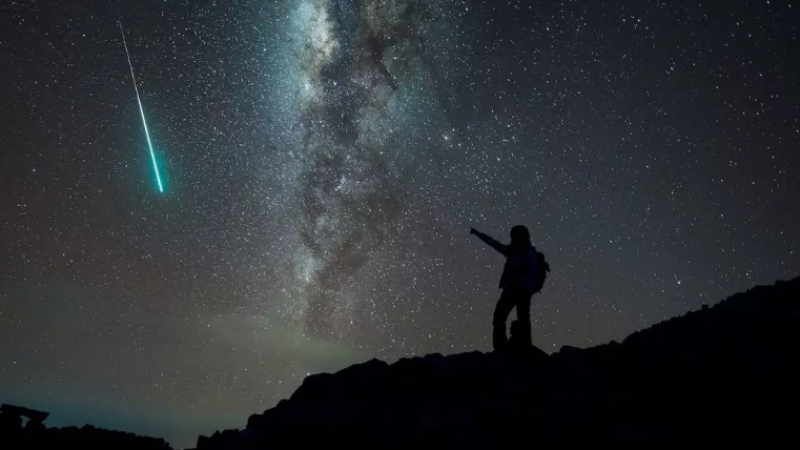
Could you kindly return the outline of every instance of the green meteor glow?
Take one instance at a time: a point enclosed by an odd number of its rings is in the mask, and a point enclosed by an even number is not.
[[[159,171],[158,165],[156,159],[155,154],[152,143],[147,126],[142,104],[141,105],[141,100],[137,97],[142,119],[148,145],[151,159],[153,166],[159,191],[163,194],[164,190]]]
[[[139,108],[140,111],[149,151],[155,174],[159,192],[163,193],[164,189],[159,170],[152,142],[146,120],[143,107],[140,96],[127,44],[121,22],[122,21],[118,21],[128,62]]]

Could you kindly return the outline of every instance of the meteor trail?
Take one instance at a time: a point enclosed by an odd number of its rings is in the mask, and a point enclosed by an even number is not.
[[[123,28],[120,19],[118,22],[128,62],[140,112],[152,162],[159,190],[162,194],[164,190],[151,139],[147,125],[143,108],[131,60]]]

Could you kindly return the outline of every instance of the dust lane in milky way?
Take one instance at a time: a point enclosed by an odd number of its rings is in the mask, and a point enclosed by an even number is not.
[[[353,338],[353,330],[368,330],[376,326],[374,294],[363,289],[366,265],[371,265],[369,272],[381,272],[376,255],[387,251],[402,230],[407,209],[405,202],[409,154],[420,151],[402,138],[403,134],[418,132],[417,120],[423,120],[425,115],[435,115],[437,136],[451,132],[454,126],[449,120],[447,95],[433,52],[454,52],[452,39],[445,38],[433,17],[443,17],[443,9],[434,3],[410,0],[394,2],[364,2],[352,0],[298,1],[292,11],[292,40],[293,90],[297,93],[291,105],[298,161],[294,182],[297,209],[300,213],[296,220],[298,240],[295,277],[292,281],[294,309],[308,332],[322,337],[347,340]],[[398,95],[402,91],[419,92],[426,100],[419,118]]]

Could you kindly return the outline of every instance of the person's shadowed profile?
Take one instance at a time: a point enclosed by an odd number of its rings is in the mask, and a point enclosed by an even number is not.
[[[510,234],[511,240],[510,244],[503,244],[489,236],[471,227],[470,232],[506,257],[505,263],[499,286],[502,291],[501,296],[497,303],[493,317],[493,331],[492,338],[494,350],[499,351],[508,347],[508,339],[506,333],[506,321],[513,308],[517,310],[517,320],[514,324],[514,347],[528,347],[532,346],[531,337],[530,304],[532,295],[540,291],[544,283],[546,274],[550,269],[542,254],[531,244],[529,230],[523,224],[512,227]]]

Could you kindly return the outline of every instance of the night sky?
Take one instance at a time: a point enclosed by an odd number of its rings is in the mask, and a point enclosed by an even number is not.
[[[193,445],[197,434],[244,425],[249,414],[263,411],[291,393],[308,373],[336,370],[369,359],[490,349],[491,318],[503,259],[468,233],[471,225],[506,242],[511,225],[525,224],[553,269],[544,291],[533,300],[533,343],[546,351],[603,343],[755,285],[799,275],[800,257],[800,4],[790,1],[497,1],[348,0],[48,1],[2,1],[0,19],[0,401],[51,411],[49,426],[84,423],[164,437],[177,447]],[[122,21],[166,192],[158,192],[117,20]]]

